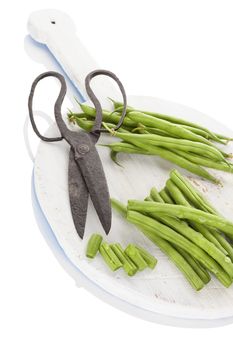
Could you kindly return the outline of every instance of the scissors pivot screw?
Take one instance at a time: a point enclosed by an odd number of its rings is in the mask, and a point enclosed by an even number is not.
[[[82,155],[87,153],[87,151],[88,153],[90,149],[88,145],[84,144],[82,144],[78,146],[77,149],[78,153]]]

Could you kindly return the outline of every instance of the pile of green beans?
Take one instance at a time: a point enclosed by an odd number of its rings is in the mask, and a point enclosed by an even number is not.
[[[164,188],[159,192],[154,186],[151,190],[149,195],[143,201],[135,200],[129,200],[127,207],[116,200],[112,199],[112,206],[122,214],[127,220],[135,225],[141,230],[143,234],[159,247],[180,270],[194,289],[199,290],[203,288],[210,280],[210,274],[213,274],[225,287],[229,287],[233,281],[233,249],[230,242],[233,237],[233,223],[221,216],[217,211],[195,187],[184,177],[176,170],[172,170]]]
[[[113,130],[120,119],[122,108],[122,103],[112,100],[114,107],[114,112],[103,110],[103,125],[109,133],[121,139],[121,142],[116,142],[105,145],[111,149],[111,159],[117,163],[117,155],[119,152],[158,156],[205,179],[215,183],[221,183],[218,179],[207,171],[205,167],[219,170],[227,172],[233,172],[233,163],[228,162],[230,155],[226,153],[215,144],[219,143],[224,144],[233,139],[212,132],[206,128],[192,122],[175,117],[147,111],[141,111],[129,106],[127,108],[127,113],[121,128],[115,132]],[[68,117],[69,121],[74,123],[88,132],[92,129],[95,116],[95,109],[85,104],[80,104],[81,113],[75,113],[69,110]]]

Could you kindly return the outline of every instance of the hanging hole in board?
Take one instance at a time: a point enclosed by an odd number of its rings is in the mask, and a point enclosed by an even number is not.
[[[56,22],[55,21],[51,21],[51,24],[56,24]]]

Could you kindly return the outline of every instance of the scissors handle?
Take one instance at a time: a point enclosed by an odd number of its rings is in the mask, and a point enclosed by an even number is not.
[[[35,80],[32,85],[28,101],[28,105],[30,120],[34,131],[40,139],[47,142],[51,142],[60,141],[64,138],[69,142],[70,132],[65,123],[62,117],[61,112],[61,108],[67,89],[66,83],[64,77],[60,73],[51,71],[40,74]],[[54,106],[54,112],[56,121],[59,129],[61,133],[61,136],[52,138],[43,136],[39,131],[36,124],[34,119],[33,108],[33,100],[36,87],[40,80],[41,80],[47,77],[54,77],[58,79],[61,85],[60,91]],[[121,117],[118,123],[114,129],[115,130],[119,129],[123,122],[125,115],[126,115],[127,103],[126,93],[122,84],[115,74],[107,70],[102,70],[98,69],[93,71],[88,74],[85,80],[85,85],[87,93],[94,105],[96,109],[96,116],[93,128],[92,127],[91,133],[94,137],[96,142],[99,137],[101,132],[107,132],[107,130],[101,127],[103,117],[102,112],[102,108],[100,103],[90,86],[90,81],[96,76],[101,75],[105,75],[110,77],[117,82],[123,97],[123,101],[124,105]]]
[[[32,126],[34,131],[39,138],[44,141],[49,142],[53,142],[60,141],[63,139],[63,135],[67,129],[66,125],[63,120],[62,118],[61,111],[61,106],[65,96],[67,90],[66,83],[64,77],[60,74],[56,72],[52,71],[48,71],[39,75],[34,81],[31,87],[28,103],[29,115]],[[38,129],[34,119],[33,108],[33,100],[36,87],[40,80],[41,80],[47,77],[54,77],[58,79],[60,81],[61,85],[60,91],[54,106],[54,110],[56,121],[62,136],[50,138],[51,137],[46,137],[41,134]]]
[[[90,81],[95,77],[99,75],[105,75],[113,79],[117,84],[121,92],[123,99],[124,106],[123,108],[121,117],[118,123],[114,129],[115,130],[119,129],[123,123],[126,114],[127,104],[127,100],[125,90],[121,82],[115,74],[110,71],[101,69],[98,69],[91,72],[86,76],[85,83],[86,92],[93,103],[95,107],[96,111],[96,115],[94,125],[91,131],[91,133],[97,134],[98,135],[102,132],[107,132],[107,130],[101,127],[103,117],[102,112],[102,108],[100,103],[90,86]]]

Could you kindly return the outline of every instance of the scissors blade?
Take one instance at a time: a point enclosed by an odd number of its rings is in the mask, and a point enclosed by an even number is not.
[[[110,198],[107,183],[101,161],[98,153],[94,145],[93,146],[88,153],[86,153],[84,157],[77,159],[78,166],[80,167],[83,177],[85,181],[92,201],[101,223],[107,235],[109,233],[111,226],[111,221],[112,217],[111,210]]]
[[[68,180],[70,206],[74,224],[77,232],[81,239],[83,239],[85,227],[87,213],[88,199],[89,195],[87,187],[83,177],[74,157],[74,150],[70,149],[69,157]]]

